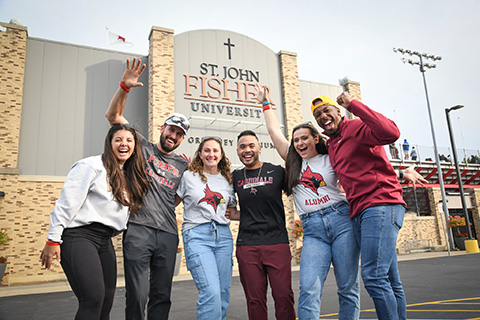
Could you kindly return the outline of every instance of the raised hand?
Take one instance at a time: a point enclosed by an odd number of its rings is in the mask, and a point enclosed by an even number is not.
[[[180,154],[179,156],[188,162],[188,164],[190,164],[192,159],[184,153]]]
[[[122,78],[122,81],[127,88],[129,89],[133,87],[136,87],[143,86],[143,83],[139,82],[138,81],[139,76],[141,75],[146,67],[146,65],[145,64],[141,65],[141,60],[139,59],[133,58],[133,60],[131,66],[130,65],[130,61],[131,60],[127,59],[127,66]]]
[[[269,96],[268,90],[267,90],[265,86],[261,86],[257,83],[255,84],[254,93],[254,97],[257,101],[259,103],[263,103],[267,101],[271,101],[270,102],[273,106],[273,103]]]
[[[337,103],[345,108],[347,108],[350,104],[353,99],[349,93],[347,92],[342,92],[337,98]]]
[[[413,184],[413,188],[416,189],[416,183],[420,184],[422,187],[424,184],[429,182],[415,170],[416,165],[411,165],[403,171],[404,177],[405,180],[409,181],[409,185],[411,183]]]

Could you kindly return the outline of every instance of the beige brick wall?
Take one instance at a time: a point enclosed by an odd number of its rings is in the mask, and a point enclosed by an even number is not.
[[[54,262],[51,269],[47,270],[41,267],[39,256],[45,244],[49,226],[49,216],[59,196],[64,183],[64,177],[14,176],[10,175],[7,188],[3,184],[5,176],[1,176],[1,190],[5,192],[7,201],[13,200],[12,206],[15,210],[0,215],[0,226],[5,226],[11,239],[8,245],[0,249],[0,255],[8,255],[7,271],[1,284],[8,285],[36,282],[41,282],[66,279],[59,263]],[[121,243],[121,236],[113,237],[113,243],[116,250],[119,275],[123,274],[123,265]],[[2,214],[4,206],[0,206]]]
[[[173,30],[153,26],[151,30],[149,38],[149,117],[149,140],[157,142],[160,135],[160,128],[169,114],[173,113],[175,109],[174,96],[174,47]]]
[[[9,280],[9,276],[12,257],[16,252],[15,241],[15,234],[14,230],[18,224],[16,207],[17,201],[18,179],[19,171],[17,168],[20,126],[21,118],[22,100],[26,51],[27,27],[13,25],[4,23],[0,23],[2,27],[6,28],[6,31],[0,31],[0,65],[1,69],[0,76],[0,189],[6,195],[0,199],[0,228],[5,228],[11,240],[7,245],[0,245],[0,256],[4,256],[8,259],[6,275],[3,279],[2,284]]]
[[[0,25],[7,28],[6,32],[0,31],[0,64],[1,68],[0,75],[0,117],[2,121],[0,128],[0,168],[17,168],[19,135],[21,115],[24,75],[26,52],[27,28],[20,26],[12,25],[4,23],[0,23]]]
[[[5,194],[4,198],[0,198],[0,228],[5,228],[10,239],[14,239],[14,235],[13,231],[16,219],[15,205],[17,197],[17,188],[18,174],[4,174],[5,170],[0,170],[0,191],[3,191]],[[8,259],[7,264],[7,268],[5,276],[3,278],[2,283],[7,283],[10,263],[11,261],[11,257],[14,251],[13,241],[11,240],[8,244],[0,245],[0,256],[6,257]]]
[[[58,263],[54,263],[52,268],[49,271],[41,267],[39,256],[42,249],[45,243],[49,224],[49,214],[53,208],[63,186],[63,178],[44,179],[37,177],[25,177],[19,176],[17,186],[18,190],[16,200],[15,221],[13,229],[11,232],[13,240],[11,244],[13,249],[9,260],[8,269],[8,284],[15,284],[35,281],[43,281],[63,278],[63,273],[61,267]]]
[[[290,140],[293,127],[298,124],[303,122],[301,107],[302,109],[300,87],[298,75],[297,58],[297,54],[295,53],[284,51],[280,51],[278,55],[280,59],[281,77],[281,81],[283,92],[284,112],[286,121],[285,122],[287,138]],[[299,257],[301,250],[302,241],[296,241],[292,233],[294,222],[298,218],[294,206],[293,198],[284,196],[283,198],[286,212],[286,224],[289,235],[290,243],[292,254],[295,258],[294,262],[299,262]]]
[[[445,234],[445,215],[442,208],[441,213],[438,209],[438,204],[442,199],[441,192],[440,188],[432,188],[428,189],[429,206],[430,206],[431,215],[436,218],[435,231],[437,236],[436,243],[438,245],[442,245],[446,248],[448,241],[448,229],[447,232],[447,237]]]
[[[399,233],[397,243],[397,249],[402,249],[405,245],[405,241],[414,239],[417,240],[432,240],[432,244],[436,246],[440,245],[440,241],[438,235],[437,228],[436,230],[437,221],[436,217],[432,216],[418,217],[415,212],[410,212],[405,214],[405,218],[403,224],[403,226]]]

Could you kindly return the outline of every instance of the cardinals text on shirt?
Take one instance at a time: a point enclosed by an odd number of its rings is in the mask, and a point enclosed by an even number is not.
[[[167,172],[177,177],[179,176],[179,170],[173,166],[169,164],[162,161],[152,154],[148,160],[149,163],[153,163],[154,167],[155,167],[157,172],[154,172],[152,168],[146,167],[145,171],[147,175],[148,175],[158,182],[166,186],[171,189],[175,187],[175,182],[170,180],[165,177]]]

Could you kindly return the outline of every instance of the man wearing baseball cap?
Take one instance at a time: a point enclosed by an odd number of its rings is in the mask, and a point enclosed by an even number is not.
[[[181,178],[188,164],[186,160],[173,152],[184,139],[190,127],[189,121],[183,114],[173,113],[168,117],[160,128],[161,132],[159,141],[155,144],[150,142],[144,137],[140,135],[142,150],[146,163],[145,171],[150,178],[151,182],[139,214],[131,214],[129,220],[128,227],[123,236],[123,247],[126,290],[126,304],[125,317],[129,320],[145,320],[145,308],[148,300],[147,319],[168,319],[171,303],[170,296],[175,262],[179,239],[175,211],[175,194]],[[146,67],[134,58],[131,67],[129,59],[118,89],[109,105],[106,116],[110,123],[129,123],[123,116],[124,107],[128,93],[133,87],[144,86],[137,80]]]
[[[359,118],[351,120],[343,118],[334,100],[326,96],[319,96],[312,101],[311,108],[314,117],[319,125],[330,138],[326,142],[331,164],[335,171],[350,203],[350,213],[354,223],[354,231],[361,250],[362,279],[367,290],[374,302],[378,319],[406,319],[406,300],[398,270],[396,251],[398,231],[402,227],[405,210],[405,203],[402,197],[402,187],[397,179],[397,175],[387,157],[383,146],[395,142],[401,134],[394,122],[351,97],[346,91],[337,98],[337,102]],[[399,179],[403,178],[403,172],[399,170]]]

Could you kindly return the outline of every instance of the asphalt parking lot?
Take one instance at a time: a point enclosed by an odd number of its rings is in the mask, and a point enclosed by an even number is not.
[[[445,253],[439,255],[431,254],[414,254],[399,257],[399,267],[407,298],[407,316],[409,320],[420,319],[480,319],[480,253],[471,253],[458,252],[449,256]],[[76,297],[69,291],[26,294],[19,287],[7,292],[8,288],[0,287],[0,320],[35,319],[42,320],[73,319],[77,306]],[[170,319],[196,319],[196,308],[197,290],[192,280],[176,280],[173,286]],[[333,272],[330,272],[324,290],[324,294],[322,298],[321,319],[338,319],[338,305],[336,293],[336,287]],[[227,319],[247,319],[247,314],[244,294],[238,276],[232,279],[231,300]],[[361,314],[360,319],[376,319],[373,303],[362,286],[361,297]],[[124,319],[124,288],[120,286],[117,290],[113,309],[111,315],[111,319]],[[293,272],[293,285],[296,301],[298,298],[299,272],[297,267]],[[272,299],[269,295],[269,319],[275,319]]]

